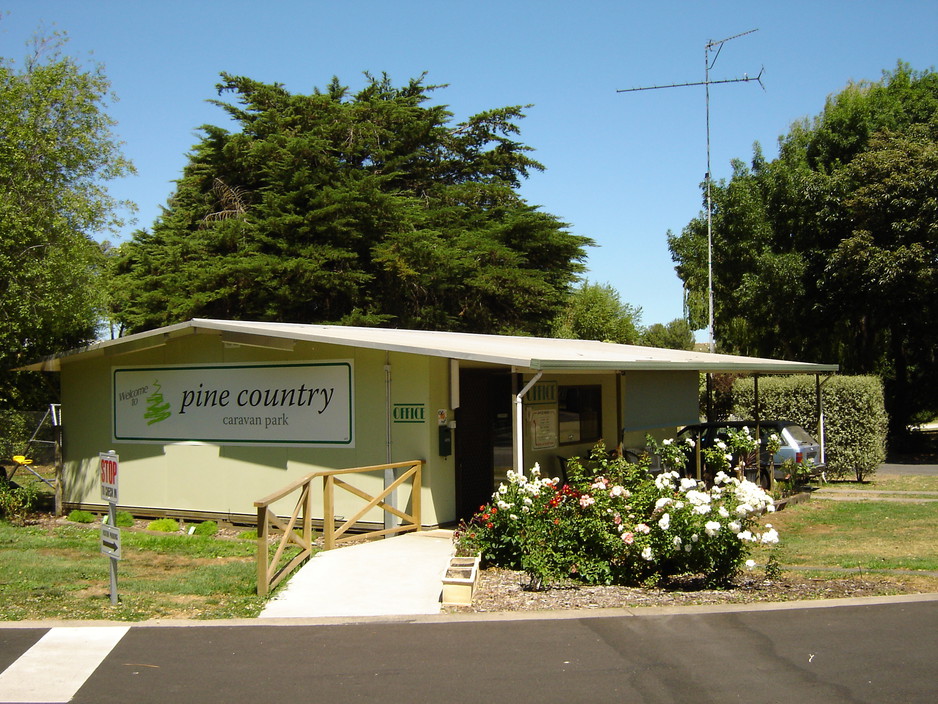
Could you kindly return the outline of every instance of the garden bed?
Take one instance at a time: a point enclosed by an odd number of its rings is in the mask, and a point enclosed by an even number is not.
[[[798,572],[785,572],[779,580],[765,580],[762,570],[757,568],[749,575],[744,574],[727,589],[705,589],[701,581],[690,578],[674,579],[665,587],[650,588],[615,586],[594,586],[571,584],[538,591],[527,591],[523,587],[526,581],[524,573],[491,567],[480,572],[478,585],[472,604],[464,606],[446,606],[445,611],[451,613],[533,611],[552,610],[735,604],[876,596],[934,592],[938,587],[938,577],[874,573],[850,574],[832,574],[815,578]]]

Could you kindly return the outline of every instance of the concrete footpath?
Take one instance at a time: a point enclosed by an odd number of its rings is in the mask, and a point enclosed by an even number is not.
[[[431,530],[374,540],[319,553],[312,558],[291,577],[285,586],[269,601],[259,618],[305,618],[437,614],[441,607],[442,577],[454,552],[451,530]]]

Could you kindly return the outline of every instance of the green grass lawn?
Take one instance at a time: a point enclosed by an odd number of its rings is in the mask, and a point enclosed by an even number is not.
[[[132,621],[153,618],[228,618],[257,616],[265,602],[256,595],[255,542],[176,534],[161,536],[122,530],[122,558],[118,563],[118,592],[121,602],[113,607],[110,602],[109,559],[99,552],[99,533],[96,528],[66,524],[50,529],[37,526],[21,527],[0,521],[0,620],[49,619],[108,619]]]
[[[853,491],[902,491],[925,492],[938,492],[938,476],[874,474],[869,481],[861,483],[854,481],[836,481],[824,484],[822,488],[843,489]]]
[[[783,566],[820,566],[853,569],[900,569],[938,571],[938,503],[895,503],[871,500],[853,502],[814,500],[792,506],[767,518],[780,532],[779,559]],[[914,491],[922,485],[913,482],[907,490]]]

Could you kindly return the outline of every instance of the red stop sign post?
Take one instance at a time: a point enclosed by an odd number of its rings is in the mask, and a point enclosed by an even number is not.
[[[117,578],[117,562],[121,556],[120,531],[116,524],[116,507],[118,500],[118,479],[119,457],[113,450],[99,455],[101,498],[108,502],[108,518],[106,524],[102,523],[101,534],[101,552],[109,557],[110,569],[110,599],[112,605],[117,605],[118,601]]]

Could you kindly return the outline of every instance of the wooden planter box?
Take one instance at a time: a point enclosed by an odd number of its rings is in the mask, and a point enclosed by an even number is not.
[[[452,557],[443,578],[442,601],[443,605],[466,605],[471,604],[478,579],[480,556],[471,557]]]

